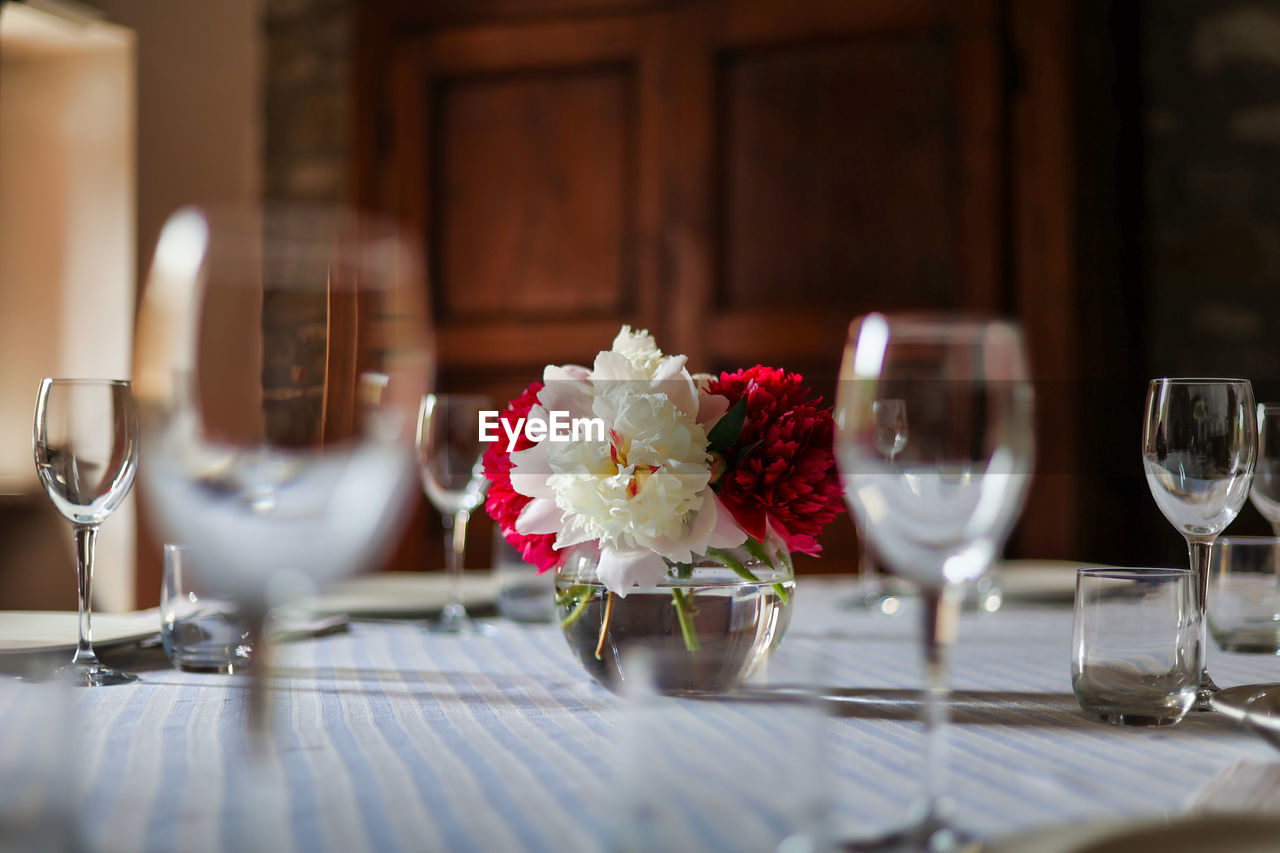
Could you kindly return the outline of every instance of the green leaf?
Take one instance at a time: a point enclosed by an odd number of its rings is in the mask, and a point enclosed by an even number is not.
[[[745,425],[746,413],[746,396],[737,401],[717,422],[708,435],[708,450],[722,455],[737,442]]]

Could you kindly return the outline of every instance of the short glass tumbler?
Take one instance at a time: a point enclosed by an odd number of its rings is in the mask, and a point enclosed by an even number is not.
[[[1269,654],[1280,654],[1280,539],[1268,537],[1226,537],[1218,539],[1211,556],[1209,570],[1209,595],[1207,605],[1208,631],[1219,647],[1226,651]]]
[[[525,562],[518,551],[505,541],[499,528],[495,524],[493,540],[493,564],[499,587],[497,606],[499,613],[512,621],[529,623],[550,622],[555,618],[555,574],[550,571],[542,572],[535,566]]]
[[[1115,725],[1160,726],[1178,724],[1194,703],[1199,683],[1201,629],[1198,603],[1197,574],[1188,569],[1125,569],[1091,568],[1077,571],[1072,650],[1072,687],[1079,705],[1088,714]]]
[[[198,582],[201,575],[190,568],[191,553],[181,545],[165,544],[164,550],[163,576],[160,607],[162,644],[173,665],[182,671],[232,674],[248,664],[250,655],[249,623],[240,606],[233,600],[211,595],[201,589]]]

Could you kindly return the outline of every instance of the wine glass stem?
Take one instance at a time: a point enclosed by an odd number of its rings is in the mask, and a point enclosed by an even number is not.
[[[888,591],[879,576],[879,569],[869,547],[864,527],[856,519],[854,523],[858,546],[858,565],[860,594],[861,598],[860,603],[865,606],[876,607],[882,596]]]
[[[446,566],[451,578],[451,610],[460,615],[465,615],[465,609],[462,603],[462,569],[464,556],[467,526],[469,521],[469,511],[463,510],[444,517],[445,529],[452,534],[445,543],[446,557]]]
[[[939,820],[947,787],[947,733],[949,694],[947,683],[948,652],[954,641],[959,616],[960,602],[952,589],[945,587],[924,589],[923,600],[924,674],[925,678],[924,725],[926,734],[924,808],[923,821],[934,822]]]
[[[262,747],[269,742],[271,706],[268,678],[271,653],[271,643],[267,633],[268,621],[268,611],[265,607],[255,606],[246,610],[245,617],[252,658],[248,668],[248,687],[246,699],[247,728],[254,747]]]
[[[1209,568],[1213,543],[1213,539],[1187,538],[1191,569],[1196,573],[1199,596],[1197,604],[1200,616],[1199,639],[1201,670],[1200,683],[1195,710],[1210,710],[1208,700],[1218,689],[1207,672],[1207,621],[1206,612]]]
[[[98,525],[76,525],[74,529],[76,548],[78,592],[78,642],[77,649],[73,657],[73,663],[88,666],[97,666],[99,662],[92,645],[91,612],[91,598],[94,557]]]

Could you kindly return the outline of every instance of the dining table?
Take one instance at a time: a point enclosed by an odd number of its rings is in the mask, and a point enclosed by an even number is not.
[[[781,643],[798,667],[760,689],[675,699],[640,690],[611,691],[590,679],[554,623],[526,624],[493,617],[493,636],[432,634],[414,619],[352,620],[346,630],[279,645],[269,677],[270,717],[265,733],[248,730],[243,678],[172,670],[159,652],[126,648],[110,653],[141,676],[136,683],[98,689],[0,678],[0,849],[80,849],[94,851],[386,851],[815,850],[831,840],[876,835],[902,823],[921,790],[925,742],[920,721],[919,610],[908,597],[892,615],[860,604],[854,576],[799,577],[790,624]],[[1190,713],[1179,725],[1156,728],[1110,726],[1084,715],[1073,698],[1070,673],[1071,601],[1007,599],[996,612],[964,612],[952,656],[948,786],[958,822],[978,839],[994,846],[1053,830],[1176,820],[1205,808],[1203,793],[1243,770],[1266,771],[1280,755],[1255,734],[1220,713]],[[1209,650],[1208,664],[1220,686],[1280,681],[1280,658]]]

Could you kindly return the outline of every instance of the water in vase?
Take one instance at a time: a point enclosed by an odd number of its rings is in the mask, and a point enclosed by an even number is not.
[[[745,680],[778,642],[790,621],[795,581],[789,574],[784,580],[749,582],[738,579],[713,580],[698,578],[659,587],[633,590],[624,598],[615,596],[606,628],[602,631],[609,600],[601,584],[558,579],[556,591],[557,613],[572,651],[591,676],[608,688],[620,691],[627,678],[628,651],[643,648],[650,654],[656,690],[666,693],[712,693],[731,689]]]

